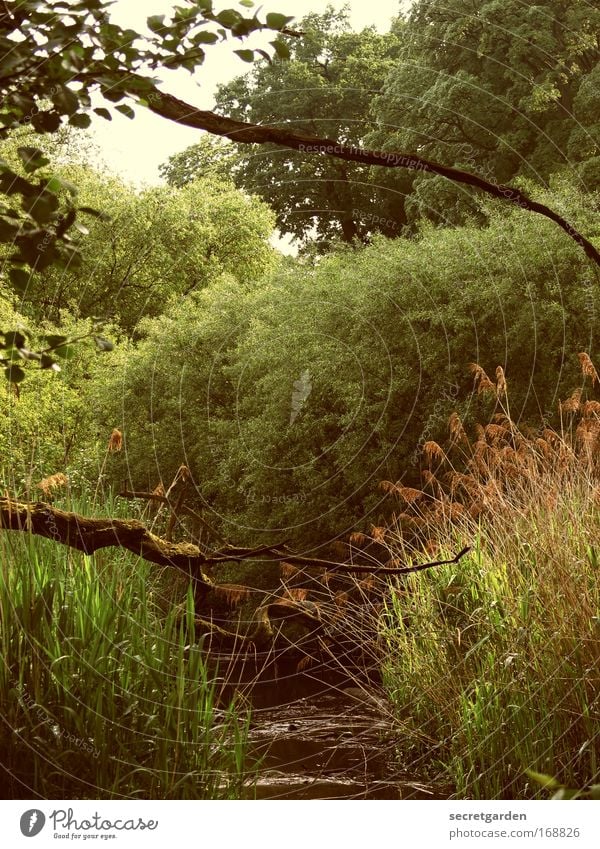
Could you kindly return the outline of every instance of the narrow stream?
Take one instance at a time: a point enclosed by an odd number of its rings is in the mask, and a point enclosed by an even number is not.
[[[307,671],[297,672],[297,662],[265,661],[256,658],[229,669],[227,688],[228,696],[235,690],[252,703],[252,719],[249,743],[249,762],[260,766],[256,791],[257,799],[378,799],[431,798],[435,795],[428,787],[410,779],[397,761],[398,731],[392,726],[389,707],[377,694],[377,688],[371,683],[321,665]]]

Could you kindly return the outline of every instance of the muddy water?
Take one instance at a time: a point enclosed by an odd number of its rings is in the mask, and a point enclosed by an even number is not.
[[[433,794],[429,788],[410,779],[399,763],[396,754],[399,747],[398,732],[392,725],[389,707],[373,682],[342,671],[321,666],[304,672],[298,672],[296,663],[267,662],[260,665],[255,661],[229,670],[227,690],[234,689],[252,703],[252,719],[249,743],[249,761],[260,766],[255,796],[260,799],[377,799],[432,798]]]

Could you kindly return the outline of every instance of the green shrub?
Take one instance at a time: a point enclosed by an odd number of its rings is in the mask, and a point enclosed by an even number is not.
[[[93,406],[103,429],[117,425],[125,432],[127,451],[115,475],[145,486],[170,481],[180,462],[190,466],[201,502],[227,537],[239,539],[288,537],[301,544],[325,543],[367,520],[376,524],[385,510],[375,486],[380,479],[412,481],[419,476],[418,444],[441,437],[451,411],[458,409],[468,425],[487,410],[486,402],[475,396],[468,363],[477,362],[490,371],[502,364],[511,386],[511,411],[515,421],[554,420],[559,396],[576,381],[578,350],[595,354],[596,282],[584,253],[560,229],[540,216],[491,204],[488,228],[425,229],[416,241],[380,239],[366,249],[341,251],[310,267],[299,262],[284,264],[275,276],[249,288],[226,278],[172,307],[165,316],[145,325],[145,338],[136,346],[105,360],[93,387]],[[546,199],[592,235],[590,200],[560,184]]]

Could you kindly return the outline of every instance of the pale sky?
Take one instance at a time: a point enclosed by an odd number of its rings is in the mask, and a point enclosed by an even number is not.
[[[110,122],[95,117],[91,130],[102,157],[109,168],[138,185],[159,182],[158,166],[174,153],[184,149],[198,140],[200,133],[190,128],[180,127],[139,107],[133,121],[111,110],[114,119]],[[207,47],[205,64],[193,76],[183,71],[160,73],[164,82],[162,89],[202,109],[211,109],[214,105],[214,93],[217,83],[225,82],[247,71],[251,67],[231,52],[242,47],[266,46],[274,35],[256,34],[243,44],[235,40]],[[396,16],[402,3],[398,0],[350,0],[351,22],[355,30],[373,24],[381,31],[386,31],[392,18]],[[146,18],[152,14],[167,13],[176,0],[116,0],[111,11],[111,16],[118,24],[144,31]],[[298,19],[311,12],[323,12],[329,4],[340,10],[346,3],[342,0],[264,0],[262,15],[271,10],[294,16]],[[237,3],[224,0],[215,8],[233,8]]]

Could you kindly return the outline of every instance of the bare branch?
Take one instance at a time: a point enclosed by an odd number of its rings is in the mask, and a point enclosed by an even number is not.
[[[132,519],[90,518],[54,507],[44,502],[24,503],[1,497],[0,502],[0,529],[27,532],[44,537],[88,554],[109,547],[123,548],[152,563],[177,568],[208,589],[216,585],[203,571],[203,567],[249,560],[272,560],[349,573],[374,573],[385,576],[411,573],[441,565],[458,562],[470,549],[466,547],[452,559],[399,568],[355,566],[294,554],[283,544],[250,548],[227,545],[209,554],[205,554],[194,543],[175,543],[152,534],[140,521]]]
[[[451,559],[434,561],[413,566],[396,568],[351,566],[345,564],[341,564],[335,567],[335,571],[347,573],[365,573],[376,574],[381,576],[409,574],[417,572],[441,565],[456,564],[470,551],[470,546],[467,546]]]
[[[331,139],[308,136],[275,126],[253,124],[218,115],[210,111],[200,110],[170,94],[165,94],[155,89],[151,93],[143,95],[143,102],[152,112],[174,122],[245,144],[262,144],[269,143],[311,154],[324,155],[366,165],[405,169],[442,176],[452,181],[474,187],[494,197],[508,202],[528,211],[539,213],[558,224],[576,243],[580,245],[591,260],[600,266],[600,252],[563,217],[546,205],[531,199],[516,187],[490,182],[476,174],[440,164],[413,154],[401,152],[368,150],[339,143]],[[134,74],[127,75],[115,73],[115,77],[121,87],[127,90],[134,99],[141,97],[134,87],[141,82],[147,86],[149,81]],[[88,79],[93,74],[85,74]]]

